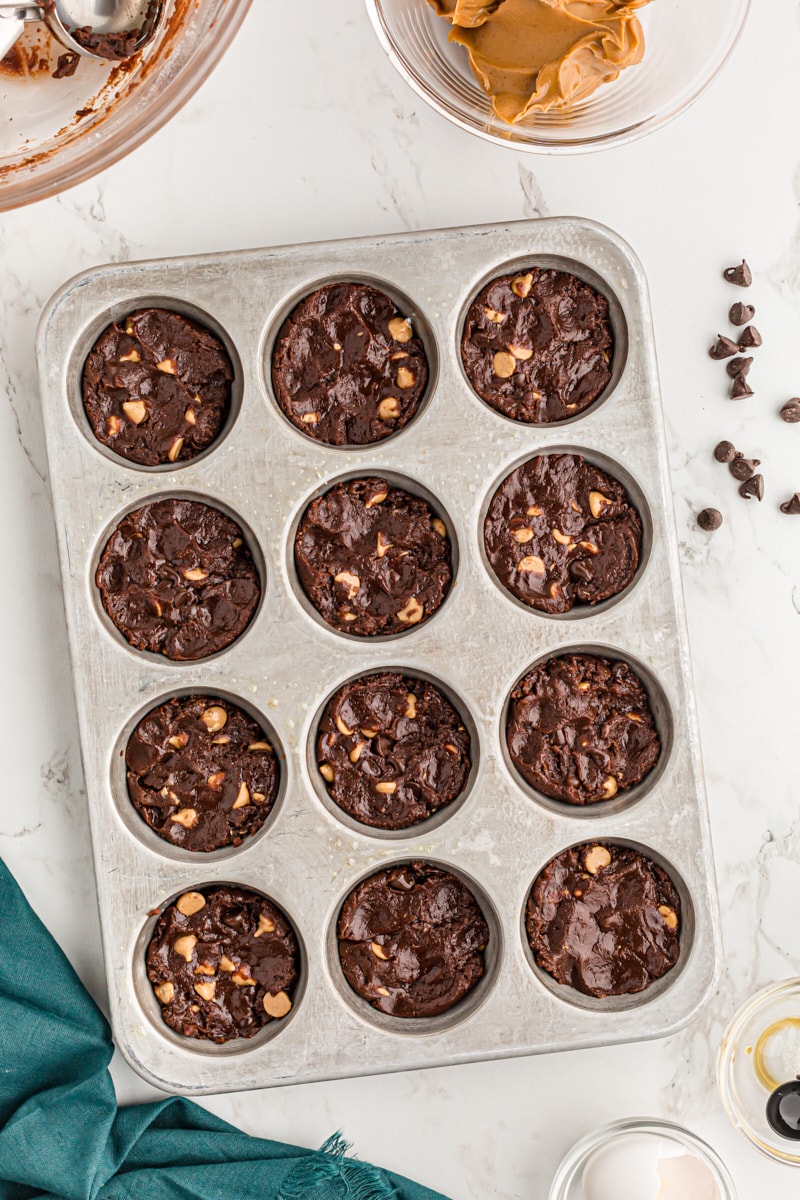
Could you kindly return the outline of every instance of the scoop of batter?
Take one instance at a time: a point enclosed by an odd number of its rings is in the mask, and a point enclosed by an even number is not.
[[[623,69],[641,61],[644,53],[644,35],[635,11],[649,0],[497,0],[493,3],[483,3],[478,0],[428,0],[437,13],[452,22],[451,40],[466,47],[472,71],[491,99],[497,115],[512,124],[534,112],[569,108],[592,94],[601,84],[615,80]]]

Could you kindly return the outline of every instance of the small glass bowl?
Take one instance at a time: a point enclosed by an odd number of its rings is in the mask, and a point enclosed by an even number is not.
[[[694,1134],[680,1126],[658,1119],[625,1119],[608,1124],[591,1133],[575,1144],[562,1161],[555,1175],[549,1195],[549,1200],[584,1200],[582,1181],[584,1168],[594,1153],[612,1142],[633,1134],[651,1134],[664,1141],[675,1143],[692,1154],[710,1169],[719,1190],[720,1200],[737,1200],[734,1183],[726,1167],[714,1150]]]
[[[460,127],[487,140],[519,150],[553,153],[581,152],[625,143],[659,128],[689,107],[706,89],[726,63],[741,34],[752,0],[654,0],[639,12],[647,45],[642,63],[624,70],[617,80],[600,88],[596,93],[567,112],[534,114],[519,124],[509,125],[493,114],[491,103],[469,69],[465,49],[447,42],[450,25],[424,0],[365,0],[375,31],[395,68],[425,102]]]
[[[88,58],[82,59],[74,76],[55,80],[51,75],[62,49],[41,23],[30,23],[12,56],[16,72],[0,68],[0,212],[58,193],[104,170],[146,140],[182,107],[217,65],[250,8],[251,0],[170,0],[164,20],[154,40],[129,64],[110,64]]]
[[[766,1107],[769,1096],[776,1088],[800,1075],[800,978],[794,978],[766,988],[755,995],[734,1015],[721,1041],[717,1065],[717,1081],[723,1105],[732,1124],[741,1135],[767,1157],[784,1164],[800,1166],[800,1143],[781,1138],[770,1126],[766,1117]]]

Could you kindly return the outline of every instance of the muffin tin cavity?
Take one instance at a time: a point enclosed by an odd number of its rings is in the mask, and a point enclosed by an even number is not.
[[[479,771],[480,747],[476,725],[464,702],[443,682],[416,669],[389,666],[346,678],[328,695],[312,721],[307,742],[306,764],[312,787],[326,810],[347,828],[365,836],[389,840],[426,837],[456,815],[469,798]],[[372,720],[374,728],[355,726],[349,736],[340,705],[354,689],[354,711],[379,713],[384,721]],[[338,804],[333,793],[334,775],[340,761],[354,790],[351,812]],[[375,803],[368,805],[369,824],[353,814],[365,810],[364,797],[369,795],[366,779],[372,779],[374,771]],[[414,729],[418,715],[433,712],[433,729]],[[419,819],[418,813],[431,803],[436,805],[429,816]],[[364,769],[365,761],[373,760],[368,777]],[[380,687],[376,693],[369,690],[371,680]],[[452,797],[441,803],[441,791]],[[400,787],[400,805],[393,799]],[[391,827],[416,815],[418,819]],[[406,784],[403,770],[411,772]]]
[[[696,918],[691,896],[682,877],[662,855],[641,844],[616,837],[594,840],[567,846],[541,867],[525,894],[520,919],[520,927],[524,953],[534,975],[547,990],[567,1004],[594,1014],[624,1014],[655,1001],[674,988],[687,968],[694,949]],[[590,888],[594,881],[602,882],[604,869],[614,870],[619,860],[614,855],[614,849],[643,859],[653,865],[663,896],[657,896],[646,920],[658,921],[659,937],[663,945],[673,945],[677,937],[677,959],[671,967],[666,967],[654,950],[642,949],[641,934],[637,934],[640,959],[649,963],[659,961],[658,971],[664,971],[640,990],[616,995],[598,996],[587,994],[571,984],[560,982],[539,964],[529,938],[529,899],[542,874],[566,855],[574,855],[579,868],[573,873],[579,886],[575,893],[577,904],[581,902],[579,891]],[[598,936],[599,958],[614,961],[624,954],[625,936],[618,922],[611,921],[608,926],[597,918],[598,908],[592,903],[587,911],[587,919],[606,933]],[[561,911],[568,903],[560,889],[558,915],[552,905],[551,927],[556,929],[556,942],[572,946],[565,929],[566,915]],[[573,931],[577,944],[593,945],[592,930],[583,926],[577,914],[569,918],[578,923]],[[618,888],[630,904],[636,886],[622,883]]]
[[[454,522],[429,490],[392,472],[375,471],[368,473],[350,473],[318,489],[307,499],[291,528],[289,570],[297,597],[305,611],[334,633],[372,644],[405,636],[432,620],[445,605],[457,579],[458,557]]]
[[[602,453],[568,446],[548,447],[517,462],[492,485],[482,508],[479,534],[483,561],[497,587],[518,606],[529,612],[552,619],[575,620],[608,610],[627,596],[641,579],[652,549],[652,516],[643,491],[629,473]],[[595,600],[582,598],[578,593],[599,597]]]
[[[399,859],[365,873],[350,886],[337,905],[329,923],[327,938],[327,961],[331,979],[343,1002],[360,1018],[383,1032],[415,1036],[441,1034],[474,1016],[494,989],[503,958],[503,941],[501,925],[494,906],[483,888],[455,865],[427,858]],[[412,887],[415,875],[422,880],[427,873],[441,887],[440,872],[456,881],[452,918],[462,927],[461,937],[454,936],[446,920],[432,919],[430,934],[432,959],[426,969],[432,972],[432,963],[440,952],[456,954],[463,970],[479,956],[482,964],[482,976],[468,982],[461,979],[460,998],[441,1011],[431,1016],[395,1015],[379,1010],[365,995],[373,986],[364,987],[361,995],[347,978],[363,974],[351,952],[355,943],[350,937],[341,942],[343,915],[350,915],[356,892],[360,901],[357,927],[365,929],[372,922],[394,929],[397,936],[382,933],[369,943],[363,942],[364,961],[375,963],[372,982],[383,989],[374,999],[379,1003],[393,1003],[382,994],[390,989],[382,986],[383,975],[389,983],[404,978],[411,994],[424,979],[425,969],[418,972],[401,963],[403,956],[424,969],[426,937],[413,933],[414,922],[408,926],[410,933],[403,934],[404,924],[397,925],[379,902],[387,882],[402,897],[404,880]],[[463,949],[477,940],[466,931],[480,929],[483,951],[474,947],[462,956]],[[364,885],[373,882],[381,891],[375,896],[365,894]],[[340,946],[350,944],[346,974]],[[395,952],[401,961],[399,976],[392,966]],[[441,912],[442,898],[451,892],[441,892],[435,912]],[[402,984],[394,990],[394,1000],[407,989]],[[414,1009],[415,1003],[406,1001],[407,1008]],[[356,940],[361,943],[361,934],[356,932]],[[488,941],[483,942],[483,935],[488,932]]]
[[[612,395],[625,372],[628,350],[627,321],[616,294],[603,277],[582,264],[553,255],[512,260],[486,275],[476,287],[461,316],[456,353],[467,388],[495,415],[518,426],[560,427],[592,413]]]
[[[438,374],[438,347],[429,322],[413,300],[384,279],[350,274],[315,282],[281,306],[269,329],[262,357],[263,383],[277,411],[291,428],[321,447],[347,451],[365,450],[394,438],[420,417],[435,390]]]
[[[221,862],[256,845],[275,823],[287,789],[287,766],[284,748],[270,722],[249,702],[226,691],[187,687],[173,690],[139,710],[121,730],[111,760],[110,787],[120,818],[130,833],[155,854],[183,863]],[[140,764],[135,787],[144,806],[153,797],[164,817],[148,821],[133,801],[130,762]],[[142,739],[138,735],[142,722],[146,723]],[[218,739],[228,736],[227,745]],[[159,796],[162,786],[167,796]]]
[[[663,687],[650,669],[623,650],[613,646],[593,644],[566,645],[556,653],[548,653],[535,660],[517,679],[509,691],[501,716],[499,731],[502,755],[508,769],[520,788],[543,807],[558,815],[590,820],[603,819],[628,811],[657,787],[668,767],[673,750],[674,722],[671,707]],[[546,794],[524,776],[512,759],[508,732],[513,706],[513,694],[529,675],[545,664],[573,656],[587,657],[624,665],[643,688],[658,740],[658,757],[639,782],[628,787],[620,786],[617,779],[603,787],[608,797],[588,802],[574,803]],[[611,727],[608,735],[619,745],[619,738]],[[602,758],[602,750],[594,757],[597,762]],[[580,778],[580,768],[573,765]]]
[[[188,1095],[290,1084],[664,1036],[694,1017],[713,984],[717,951],[714,896],[667,460],[659,413],[659,388],[645,277],[624,241],[588,221],[558,219],[103,267],[67,284],[42,318],[37,354],[86,780],[116,1043],[137,1071],[157,1086]],[[577,836],[644,846],[678,883],[685,917],[679,967],[639,996],[604,1002],[574,996],[537,972],[526,949],[520,918],[535,874]],[[88,350],[109,322],[147,305],[174,307],[222,334],[236,371],[232,430],[189,464],[191,475],[158,480],[98,446],[87,429],[78,384]],[[107,616],[94,580],[101,553],[123,517],[147,504],[177,498],[210,505],[235,521],[256,567],[262,596],[241,636],[210,657],[181,662],[131,646]],[[289,422],[271,389],[272,353],[281,324],[306,296],[330,282],[366,283],[388,294],[422,340],[431,372],[417,414],[403,429],[370,446],[340,447],[314,441]],[[164,900],[213,886],[220,875],[261,892],[288,914],[300,942],[303,965],[292,1012],[256,1035],[217,1046],[181,1036],[166,1026],[144,969],[147,947]],[[641,558],[630,586],[612,598],[545,621],[498,583],[484,552],[483,525],[492,495],[510,472],[536,455],[579,454],[621,482],[642,522]],[[459,345],[468,308],[486,282],[533,265],[571,272],[607,297],[615,342],[611,382],[566,434],[559,424],[531,426],[502,417],[474,394],[463,371]],[[505,729],[509,696],[516,682],[540,661],[575,650],[628,662],[646,688],[662,744],[660,761],[636,787],[582,810],[537,794],[523,783],[506,756]],[[197,853],[163,840],[141,820],[127,796],[125,750],[138,721],[160,704],[189,695],[234,704],[253,718],[275,748],[281,767],[278,797],[262,827],[237,846]],[[335,925],[347,897],[358,884],[386,867],[428,862],[464,880],[490,929],[484,977],[446,1012],[418,1018],[381,1013],[351,989],[339,965]],[[326,704],[347,683],[385,673],[432,684],[448,698],[469,735],[469,774],[456,798],[404,830],[362,824],[335,804],[318,769],[317,736]],[[353,480],[379,480],[424,502],[425,539],[450,566],[431,614],[361,637],[326,622],[303,590],[295,563],[295,537],[309,504]],[[414,599],[401,539],[377,526],[364,563],[393,564],[391,616]],[[353,579],[341,579],[333,610],[347,607]],[[344,572],[360,577],[369,570],[327,562],[329,580]],[[364,756],[357,739],[344,753]]]
[[[244,371],[236,346],[222,325],[204,309],[170,296],[149,295],[131,298],[110,306],[86,326],[72,349],[66,379],[69,404],[75,421],[94,450],[118,466],[140,472],[163,473],[194,466],[221,446],[239,417],[243,401]],[[157,337],[153,320],[133,323],[145,334],[146,349],[124,332],[131,317],[156,310],[167,316]],[[88,366],[93,377],[101,371],[105,386],[90,386],[92,420],[87,412],[85,382]],[[157,437],[125,438],[125,434],[141,428],[144,435],[157,428]],[[114,450],[115,438],[122,436],[130,445],[124,454]],[[160,359],[154,351],[163,342],[173,348]],[[181,318],[181,326],[170,326],[169,317]],[[206,383],[199,388],[193,386],[202,375]],[[111,335],[116,325],[120,335]]]
[[[105,628],[134,654],[179,666],[210,660],[230,649],[251,628],[265,597],[266,569],[254,537],[243,522],[224,505],[190,493],[161,494],[125,509],[108,527],[95,551],[90,583],[98,615]]]
[[[298,927],[284,907],[259,888],[236,882],[219,880],[185,887],[151,911],[136,940],[131,963],[133,987],[142,1013],[161,1038],[187,1052],[210,1058],[234,1058],[269,1045],[291,1025],[302,1005],[308,978],[306,949]],[[195,1019],[217,1028],[217,1038],[180,1033],[181,1016],[174,1007],[184,993],[199,1011],[182,1013],[187,1023]],[[210,912],[215,927],[203,933],[203,920]],[[176,1017],[171,1028],[163,1014],[171,1009]],[[238,1036],[231,1026],[239,1020],[246,1031]],[[217,1008],[234,1020],[218,1019]],[[164,946],[157,958],[153,954],[159,944]],[[253,1022],[245,1018],[252,1008]]]

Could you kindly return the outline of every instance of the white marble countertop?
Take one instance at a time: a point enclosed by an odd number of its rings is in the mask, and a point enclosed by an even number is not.
[[[717,1041],[729,1014],[758,986],[800,972],[797,664],[800,656],[800,519],[781,515],[776,505],[800,487],[800,431],[775,417],[781,401],[800,392],[797,328],[800,321],[800,8],[796,0],[756,0],[749,28],[726,72],[693,109],[665,130],[629,148],[567,159],[525,156],[481,143],[427,110],[396,76],[374,38],[359,0],[307,0],[302,4],[256,3],[237,42],[209,83],[168,127],[111,172],[69,193],[0,219],[0,469],[4,517],[0,524],[5,655],[4,780],[0,795],[0,852],[101,1005],[106,999],[88,831],[36,380],[33,337],[40,308],[60,283],[78,270],[108,261],[554,214],[580,214],[607,223],[630,241],[646,265],[652,293],[723,919],[725,968],[718,993],[702,1018],[682,1034],[664,1042],[212,1098],[206,1105],[252,1133],[315,1146],[340,1126],[363,1156],[420,1179],[458,1200],[490,1196],[544,1200],[557,1162],[575,1140],[600,1123],[628,1115],[664,1116],[685,1123],[716,1146],[731,1168],[742,1200],[759,1200],[799,1186],[797,1174],[759,1158],[729,1128],[716,1095],[714,1069]],[[720,269],[746,254],[757,276],[750,295],[765,342],[752,373],[756,396],[735,405],[726,399],[724,370],[705,354],[733,299]],[[767,490],[763,505],[741,501],[727,472],[712,461],[711,448],[723,436],[764,461]],[[155,1095],[120,1061],[114,1075],[123,1102]],[[722,508],[727,522],[712,538],[695,528],[693,514],[708,503]]]

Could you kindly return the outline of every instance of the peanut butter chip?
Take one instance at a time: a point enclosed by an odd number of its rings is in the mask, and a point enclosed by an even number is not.
[[[156,369],[159,371],[173,376],[177,374],[177,368],[175,362],[168,358],[156,364]]]
[[[518,571],[527,573],[529,572],[539,576],[544,576],[546,573],[546,568],[542,559],[538,556],[526,556],[518,563]]]
[[[174,952],[181,957],[188,963],[192,960],[194,949],[197,944],[197,937],[193,935],[187,935],[179,938],[174,942],[173,947]]]
[[[424,614],[424,607],[415,597],[411,597],[405,607],[397,613],[397,617],[401,622],[411,624],[418,623],[422,618]]]
[[[269,1016],[275,1019],[280,1019],[284,1017],[291,1011],[292,1003],[289,997],[285,992],[282,991],[273,996],[269,992],[264,996],[263,1005],[266,1012]]]
[[[515,359],[522,361],[527,361],[531,359],[533,355],[533,350],[529,348],[513,344],[509,346],[509,350]]]
[[[205,710],[200,719],[209,732],[216,733],[222,730],[227,723],[228,717],[225,709],[219,706],[211,706]]]
[[[663,917],[666,928],[673,932],[678,926],[678,917],[674,910],[664,904],[658,908],[659,914]]]
[[[180,810],[171,816],[171,821],[181,825],[188,830],[193,827],[197,820],[197,811],[191,808],[186,808]]]
[[[505,314],[486,305],[483,310],[487,319],[494,324],[503,324],[507,319],[508,314]]]
[[[206,902],[204,897],[200,892],[190,891],[180,896],[176,902],[176,907],[180,913],[186,916],[191,916],[201,911],[205,906]]]
[[[174,998],[175,989],[172,982],[166,982],[154,988],[155,995],[161,1004],[166,1005],[171,1003]]]
[[[586,852],[584,859],[584,864],[586,871],[593,875],[603,868],[607,867],[611,862],[611,855],[605,847],[599,845],[595,845]]]
[[[411,340],[413,333],[410,323],[407,319],[400,317],[396,317],[389,321],[388,326],[389,333],[394,340],[401,343],[405,343]]]
[[[262,912],[259,916],[259,924],[254,936],[257,937],[262,936],[266,933],[271,933],[275,931],[275,923]]]
[[[521,544],[525,544],[531,541],[534,536],[534,531],[529,528],[525,527],[513,531],[512,534],[516,541]]]
[[[362,582],[358,576],[346,571],[338,572],[334,577],[334,581],[343,585],[347,589],[347,599],[354,599],[358,593]]]
[[[249,986],[257,986],[256,981],[247,975],[241,972],[236,972],[231,977],[232,981],[235,985],[240,987]]]
[[[111,437],[117,437],[122,427],[122,421],[118,416],[113,415],[108,418],[106,427],[108,436]]]
[[[145,403],[139,399],[135,401],[127,401],[122,404],[122,408],[125,415],[133,424],[138,425],[145,421],[147,414],[147,409]]]
[[[216,983],[212,982],[206,982],[202,983],[198,983],[194,985],[194,991],[204,1000],[209,1002],[213,1000],[215,996]]]
[[[228,972],[233,972],[237,970],[236,965],[227,955],[223,955],[219,964],[220,970]]]
[[[516,369],[516,360],[513,354],[501,351],[494,354],[493,361],[493,369],[495,374],[501,378],[508,378],[512,376]]]
[[[128,354],[120,356],[119,362],[126,362],[137,363],[141,362],[141,357],[138,351],[133,347]]]
[[[513,293],[521,298],[527,298],[531,291],[533,279],[533,275],[529,273],[523,276],[518,276],[513,279],[511,286]]]

